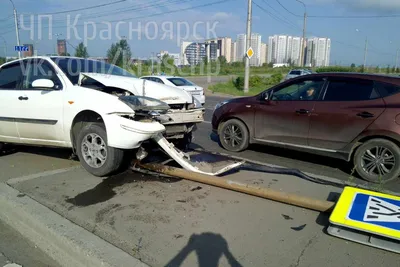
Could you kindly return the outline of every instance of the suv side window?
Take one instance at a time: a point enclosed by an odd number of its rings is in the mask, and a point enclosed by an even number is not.
[[[389,84],[381,82],[375,82],[374,88],[378,90],[382,97],[385,97],[390,96],[395,94],[400,93],[400,86],[392,85],[394,84]]]
[[[373,81],[365,80],[347,79],[343,79],[337,80],[336,79],[329,81],[329,83],[323,101],[357,101],[370,100],[375,99],[380,97],[378,92],[374,87]]]
[[[37,60],[29,60],[27,66],[27,71],[25,76],[24,76],[22,88],[25,89],[36,89],[32,87],[32,84],[35,80],[40,79],[45,79],[52,80],[54,83],[54,89],[60,89],[62,88],[62,84],[57,75],[54,69],[50,64],[50,63],[45,60],[41,59]]]
[[[318,100],[321,91],[325,82],[322,78],[317,79],[308,79],[297,81],[286,86],[281,88],[275,89],[272,95],[271,100],[286,101],[314,101]]]
[[[3,89],[14,89],[14,90],[20,87],[22,78],[22,70],[23,64],[21,60],[20,62],[7,65],[0,69],[0,90]]]

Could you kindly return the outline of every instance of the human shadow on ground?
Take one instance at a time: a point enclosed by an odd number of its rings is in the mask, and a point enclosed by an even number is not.
[[[220,259],[225,256],[228,262],[231,267],[242,267],[242,266],[231,253],[227,242],[220,234],[210,233],[212,232],[207,232],[199,235],[193,234],[190,238],[186,246],[172,259],[164,267],[177,267],[181,266],[187,257],[193,252],[195,252],[197,256],[199,267],[218,267]]]

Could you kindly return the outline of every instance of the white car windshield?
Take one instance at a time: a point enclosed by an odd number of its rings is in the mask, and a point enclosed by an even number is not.
[[[50,59],[52,59],[60,68],[70,80],[73,84],[77,84],[79,79],[79,75],[81,72],[90,73],[97,73],[130,77],[136,78],[136,76],[121,68],[115,65],[111,64],[101,61],[87,59],[73,58],[60,58],[54,57]]]

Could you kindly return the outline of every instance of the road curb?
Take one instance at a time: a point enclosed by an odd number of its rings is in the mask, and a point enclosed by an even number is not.
[[[97,267],[101,266],[108,267],[120,266],[139,267],[149,267],[149,266],[90,232],[68,220],[15,189],[1,182],[0,187],[0,219],[22,234],[26,238],[32,242],[40,249],[62,266],[79,267],[77,266]]]

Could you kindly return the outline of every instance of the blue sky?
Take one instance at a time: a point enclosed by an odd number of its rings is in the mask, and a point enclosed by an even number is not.
[[[180,40],[178,35],[190,41],[207,37],[207,24],[211,30],[214,23],[217,36],[229,36],[235,39],[237,34],[246,32],[247,0],[127,0],[111,5],[65,13],[63,11],[79,9],[119,1],[116,0],[13,0],[18,12],[24,15],[20,33],[21,43],[35,43],[40,54],[54,52],[56,40],[55,34],[62,34],[61,38],[68,37],[68,50],[73,54],[73,48],[86,36],[90,56],[104,56],[111,44],[123,36],[127,36],[134,57],[148,57],[151,53],[163,50],[178,53]],[[306,4],[308,16],[307,36],[329,37],[332,41],[331,64],[348,65],[352,63],[359,65],[363,62],[365,39],[368,35],[369,47],[367,65],[395,65],[396,50],[400,47],[400,36],[397,31],[400,20],[400,0],[302,0]],[[263,42],[268,41],[268,36],[276,34],[287,34],[301,36],[304,7],[295,0],[278,0],[290,13],[281,6],[277,0],[254,0],[253,9],[253,31],[262,35]],[[0,34],[6,40],[8,55],[16,55],[12,48],[16,43],[12,14],[12,6],[9,0],[2,0],[0,14]],[[49,35],[49,25],[46,19],[41,21],[42,36],[39,36],[38,25],[38,14],[62,12],[64,13],[52,14],[51,39]],[[88,24],[86,34],[83,26],[76,27],[78,35],[74,35],[71,27],[68,35],[67,29],[67,15],[71,16],[71,22],[79,14],[78,25]],[[329,18],[325,16],[377,16],[373,18]],[[111,22],[110,38],[100,38],[101,33],[107,37],[107,27],[102,21]],[[129,21],[134,28],[141,30],[140,39],[137,33],[129,35]],[[0,39],[0,55],[3,55],[4,41]],[[33,18],[34,31],[27,30],[31,24]],[[171,24],[173,31],[165,35]],[[91,22],[97,23],[94,31]],[[395,17],[378,17],[391,15]],[[123,20],[117,26],[117,22]]]

